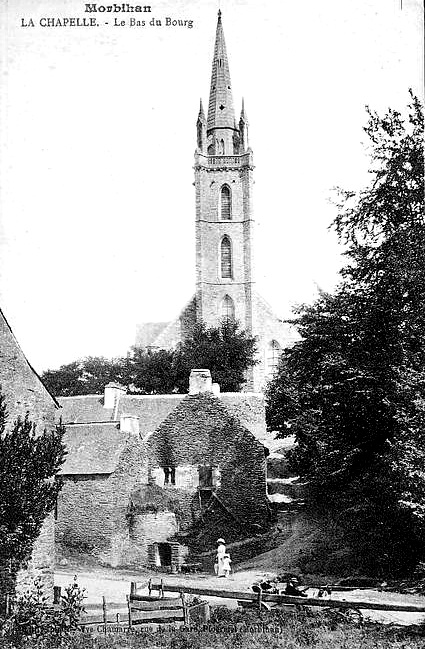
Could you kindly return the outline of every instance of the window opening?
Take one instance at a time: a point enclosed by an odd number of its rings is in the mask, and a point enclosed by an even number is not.
[[[276,373],[281,353],[281,349],[279,344],[275,339],[269,343],[267,360],[268,370],[269,374],[273,375]]]
[[[164,467],[164,484],[170,484],[175,485],[175,468],[173,467]]]
[[[232,299],[228,294],[223,299],[221,303],[221,320],[230,321],[234,321],[235,315],[234,303]]]
[[[230,188],[225,184],[221,189],[220,201],[220,205],[221,219],[224,220],[231,220],[231,192]]]
[[[199,485],[200,489],[207,487],[213,487],[213,472],[212,467],[208,466],[200,466],[198,471],[199,475]]]
[[[221,247],[221,274],[222,278],[232,278],[232,263],[231,246],[230,239],[226,236],[222,238]]]

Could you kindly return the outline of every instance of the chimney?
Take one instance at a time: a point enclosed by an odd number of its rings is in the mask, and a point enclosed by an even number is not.
[[[189,381],[189,395],[193,395],[205,392],[212,392],[212,382],[210,370],[206,369],[192,369],[190,374]]]
[[[117,383],[111,382],[105,386],[104,393],[104,408],[114,409],[119,403],[120,397],[126,393],[126,388]]]
[[[137,436],[139,436],[140,432],[139,419],[137,416],[129,415],[121,415],[120,420],[120,432],[130,434]]]

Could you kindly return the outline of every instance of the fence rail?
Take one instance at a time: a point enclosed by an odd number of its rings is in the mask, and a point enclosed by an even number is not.
[[[425,605],[407,604],[397,604],[361,601],[353,600],[338,600],[329,598],[298,597],[281,594],[269,594],[265,592],[261,592],[261,601],[266,602],[290,605],[296,605],[320,607],[346,609],[357,609],[385,611],[425,613]],[[162,590],[165,592],[180,592],[208,597],[213,597],[245,601],[258,602],[259,598],[258,594],[253,592],[241,591],[220,590],[211,588],[203,588],[178,584],[160,584],[150,583],[151,590]],[[137,595],[132,596],[137,599]]]

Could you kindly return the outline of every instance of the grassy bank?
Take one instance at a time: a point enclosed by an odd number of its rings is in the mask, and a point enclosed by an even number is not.
[[[320,649],[414,649],[425,646],[425,638],[420,629],[395,629],[378,625],[356,626],[338,618],[334,611],[324,613],[273,611],[259,616],[258,611],[231,611],[220,607],[213,610],[210,624],[196,629],[165,629],[155,632],[135,628],[135,632],[130,634],[123,629],[120,633],[114,632],[107,635],[84,633],[78,633],[60,643],[48,638],[33,640],[27,638],[21,646],[27,649],[128,649],[157,649],[161,648],[180,649],[305,649],[313,647]],[[15,645],[9,643],[5,640],[0,640],[0,649],[15,649]]]

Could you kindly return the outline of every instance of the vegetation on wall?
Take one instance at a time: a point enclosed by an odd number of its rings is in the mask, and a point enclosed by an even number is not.
[[[322,293],[313,305],[298,307],[296,321],[302,340],[283,353],[278,372],[267,393],[267,425],[284,437],[294,433],[297,443],[291,458],[294,469],[309,480],[311,498],[317,507],[337,521],[342,535],[353,551],[355,565],[371,572],[392,573],[408,570],[422,556],[425,533],[425,337],[425,241],[424,204],[423,111],[418,100],[412,95],[406,118],[391,109],[382,117],[369,110],[366,131],[370,141],[372,183],[358,194],[339,190],[338,213],[333,225],[346,250],[347,264],[341,271],[341,281],[334,294]]]
[[[59,424],[53,432],[46,431],[39,433],[27,415],[24,419],[17,419],[9,429],[5,397],[0,393],[0,595],[13,593],[17,573],[30,557],[33,545],[39,535],[43,521],[55,505],[60,484],[53,480],[63,461],[66,452],[62,440],[65,429]]]

